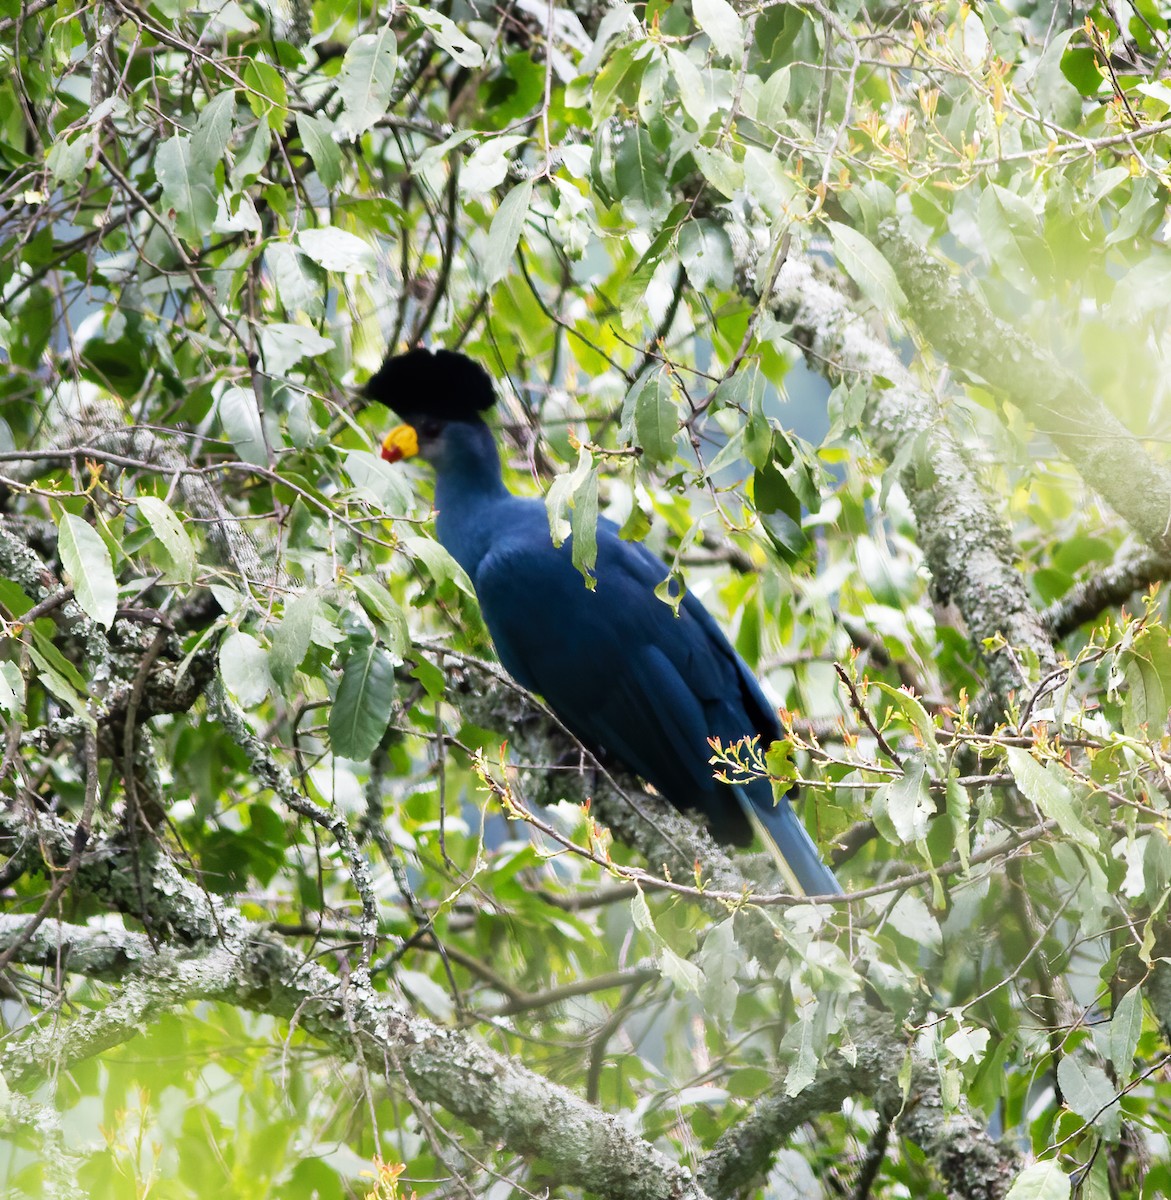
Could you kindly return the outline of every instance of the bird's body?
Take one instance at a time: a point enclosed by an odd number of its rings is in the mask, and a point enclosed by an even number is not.
[[[811,895],[841,890],[785,797],[775,803],[770,783],[762,778],[736,788],[713,778],[709,737],[727,745],[758,734],[764,745],[781,736],[779,721],[756,680],[700,601],[688,592],[676,611],[654,593],[669,569],[645,547],[621,539],[613,522],[598,520],[594,589],[589,589],[571,559],[571,545],[554,546],[543,502],[512,495],[503,485],[495,440],[474,409],[461,419],[419,417],[417,399],[369,390],[422,433],[416,443],[435,468],[438,538],[469,575],[502,664],[525,687],[543,697],[568,728],[589,747],[607,754],[648,781],[676,807],[699,810],[716,839],[742,845],[752,840],[751,812],[776,844],[801,888]],[[392,365],[429,352],[417,351],[389,362],[374,380],[393,381]]]

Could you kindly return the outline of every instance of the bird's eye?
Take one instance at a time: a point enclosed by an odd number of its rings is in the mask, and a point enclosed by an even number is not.
[[[441,423],[433,419],[426,419],[417,423],[416,427],[419,434],[424,438],[431,439],[437,437],[441,431]]]

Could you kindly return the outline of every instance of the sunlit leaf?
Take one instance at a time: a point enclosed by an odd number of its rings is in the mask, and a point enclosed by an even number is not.
[[[191,583],[194,577],[195,561],[195,547],[188,532],[171,508],[161,499],[147,494],[138,498],[138,509],[151,528],[166,554],[173,575],[179,582]]]
[[[391,98],[397,63],[397,39],[393,30],[386,26],[376,34],[360,34],[348,45],[338,79],[338,88],[345,109],[338,123],[341,131],[353,138],[368,129],[386,113]]]
[[[67,582],[72,584],[78,604],[92,618],[104,627],[112,625],[116,614],[118,599],[118,588],[108,547],[94,528],[80,517],[70,513],[64,513],[59,524],[58,547]]]

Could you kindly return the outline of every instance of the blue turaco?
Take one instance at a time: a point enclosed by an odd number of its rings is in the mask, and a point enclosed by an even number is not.
[[[503,484],[496,440],[482,416],[495,402],[492,380],[481,366],[455,351],[418,349],[388,358],[366,386],[366,396],[389,407],[403,422],[386,437],[382,455],[391,462],[418,454],[434,467],[438,538],[470,577],[502,665],[526,688],[543,697],[569,730],[591,749],[607,754],[647,781],[677,808],[699,810],[716,839],[744,846],[757,830],[775,845],[786,879],[809,895],[836,894],[841,890],[787,798],[776,800],[766,778],[734,787],[714,779],[709,737],[727,744],[758,734],[764,746],[782,735],[778,718],[755,678],[701,602],[688,591],[676,611],[654,591],[669,575],[667,566],[642,545],[621,539],[613,522],[598,520],[595,586],[590,590],[572,561],[570,544],[554,546],[543,501],[512,495]]]

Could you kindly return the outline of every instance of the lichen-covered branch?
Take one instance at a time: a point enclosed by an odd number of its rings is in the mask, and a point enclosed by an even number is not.
[[[43,1032],[38,1028],[8,1040],[0,1056],[0,1073],[28,1087],[54,1065],[97,1053],[134,1035],[142,1021],[198,998],[224,1001],[295,1022],[349,1059],[357,1052],[372,1070],[401,1072],[421,1101],[437,1103],[478,1130],[486,1140],[505,1142],[513,1152],[540,1157],[548,1171],[565,1183],[621,1200],[705,1200],[705,1193],[684,1169],[610,1117],[558,1085],[459,1033],[410,1015],[355,977],[347,984],[268,937],[256,926],[240,926],[233,937],[189,953],[155,953],[145,935],[95,930],[48,920],[17,950],[20,960],[54,968],[63,956],[67,969],[120,981],[121,989],[110,1005]],[[26,924],[21,917],[0,916],[0,951],[15,943]]]
[[[944,1112],[936,1071],[921,1061],[913,1070],[910,1087],[905,1095],[899,1077],[908,1049],[891,1017],[858,1001],[853,1007],[850,1024],[854,1037],[853,1061],[838,1061],[795,1096],[778,1094],[761,1099],[748,1117],[723,1135],[698,1167],[699,1182],[713,1196],[735,1195],[767,1172],[777,1147],[786,1143],[800,1124],[839,1107],[850,1096],[866,1095],[882,1115],[896,1120],[896,1127],[922,1150],[946,1184],[948,1195],[958,1200],[998,1200],[1006,1194],[1019,1166],[1015,1152],[997,1146],[984,1127],[962,1108]]]
[[[1022,578],[1014,565],[1011,535],[968,458],[948,428],[946,414],[886,343],[877,338],[843,292],[808,260],[788,260],[780,270],[768,302],[778,318],[791,325],[791,339],[804,349],[811,366],[834,382],[863,380],[870,388],[864,416],[866,432],[877,452],[890,462],[901,464],[900,479],[912,505],[937,598],[954,600],[962,613],[971,641],[988,664],[990,692],[1000,712],[1008,708],[1010,694],[1027,688],[1029,681],[1013,648],[1034,653],[1044,672],[1056,665],[1050,638],[1033,607]],[[754,285],[745,264],[742,284],[749,292]],[[1002,638],[1008,647],[987,649]]]
[[[888,219],[879,226],[878,241],[906,293],[915,320],[932,346],[951,364],[982,376],[997,394],[1013,402],[1038,429],[1046,434],[1079,471],[1084,479],[1159,555],[1171,555],[1171,471],[1149,455],[1143,444],[1082,381],[1082,379],[1010,324],[994,315],[983,300],[903,232],[896,220]]]
[[[1066,594],[1042,611],[1040,618],[1056,639],[1064,637],[1084,623],[1096,619],[1104,610],[1120,605],[1135,593],[1171,577],[1171,556],[1148,550],[1140,550],[1107,566],[1089,578],[1070,589]]]

